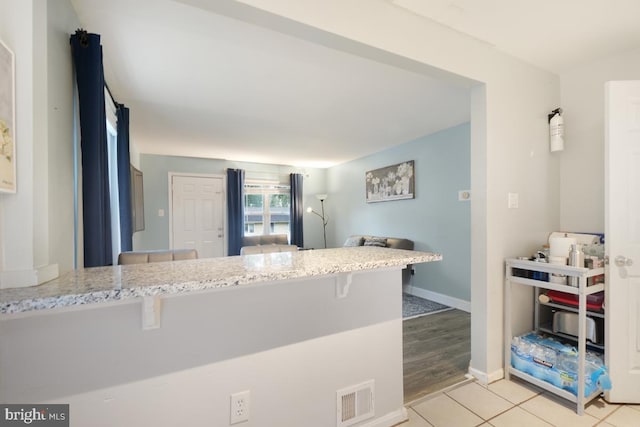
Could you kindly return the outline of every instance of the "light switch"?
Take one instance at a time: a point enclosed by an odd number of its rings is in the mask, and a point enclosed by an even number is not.
[[[158,215],[159,217],[163,217],[165,216],[165,212],[164,209],[159,209],[158,211]]]
[[[519,206],[519,194],[517,193],[508,193],[508,208],[511,209],[517,209]]]

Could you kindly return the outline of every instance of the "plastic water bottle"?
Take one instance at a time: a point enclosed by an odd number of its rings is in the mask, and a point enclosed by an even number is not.
[[[595,387],[599,385],[602,390],[611,390],[611,381],[606,367],[604,363],[600,357],[588,351],[585,358],[586,364],[586,368],[587,376],[589,377],[592,384]]]
[[[606,367],[602,361],[602,359],[593,353],[587,352],[585,356],[585,395],[589,395],[598,389],[607,390],[611,390],[611,382]],[[566,353],[560,356],[558,364],[558,368],[571,375],[565,377],[561,383],[555,385],[566,389],[577,395],[578,359],[577,354]]]

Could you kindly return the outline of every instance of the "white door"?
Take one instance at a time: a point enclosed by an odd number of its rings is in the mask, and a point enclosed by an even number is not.
[[[172,226],[172,248],[176,249],[185,248],[196,248],[199,258],[207,258],[224,256],[224,208],[223,181],[222,177],[190,176],[172,175],[172,204],[171,208]]]
[[[606,398],[613,402],[640,403],[640,81],[607,82],[605,89],[605,223],[606,251],[609,258],[606,291],[606,363],[610,370],[612,388]]]

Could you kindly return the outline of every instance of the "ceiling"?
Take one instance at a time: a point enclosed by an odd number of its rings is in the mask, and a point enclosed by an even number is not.
[[[171,0],[71,0],[83,27],[102,36],[106,80],[116,100],[131,109],[131,139],[140,153],[202,157],[301,166],[325,167],[355,159],[467,121],[470,113],[468,88],[316,44]],[[640,16],[640,4],[637,0],[593,1],[577,0],[525,2],[521,0],[369,0],[389,2],[405,10],[492,44],[497,48],[542,68],[558,72],[577,64],[640,45],[640,25],[631,26],[632,17]]]
[[[481,0],[387,0],[393,4],[421,16],[488,43],[502,51],[531,64],[558,74],[580,65],[640,47],[640,0]]]

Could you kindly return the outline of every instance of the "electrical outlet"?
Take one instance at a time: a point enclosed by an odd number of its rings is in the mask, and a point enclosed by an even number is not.
[[[247,421],[249,421],[250,401],[250,391],[246,389],[246,391],[235,393],[231,395],[230,400],[230,425],[232,425]]]

